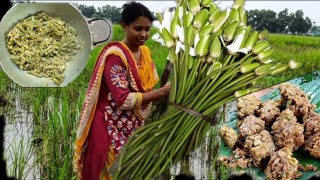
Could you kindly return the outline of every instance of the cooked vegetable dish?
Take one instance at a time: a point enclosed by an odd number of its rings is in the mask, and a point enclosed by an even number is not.
[[[55,84],[60,85],[63,81],[65,77],[64,74],[67,64],[82,46],[82,43],[77,38],[77,33],[75,29],[59,17],[52,17],[43,12],[37,12],[37,13],[18,22],[7,35],[7,47],[13,62],[21,69],[28,72],[28,73],[38,77],[50,78]]]

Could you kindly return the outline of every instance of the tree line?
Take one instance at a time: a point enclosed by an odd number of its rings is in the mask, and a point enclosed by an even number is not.
[[[302,10],[297,10],[297,11],[289,14],[287,7],[284,10],[279,12],[278,14],[275,12],[271,10],[264,10],[266,9],[258,10],[252,10],[248,11],[248,24],[252,25],[254,29],[261,30],[267,29],[269,32],[276,33],[289,33],[289,32],[293,34],[305,34],[309,31],[312,26],[312,22],[310,18],[308,17],[304,17],[304,14]]]
[[[314,35],[320,35],[320,27],[312,26],[313,23],[309,17],[304,17],[304,14],[302,10],[298,10],[293,13],[289,13],[287,8],[277,13],[271,10],[264,10],[266,9],[259,10],[257,9],[248,11],[248,24],[252,25],[252,27],[260,31],[266,29],[272,33],[281,33],[302,34],[306,34],[308,33]],[[100,7],[96,8],[93,6],[88,6],[80,4],[78,8],[82,13],[85,17],[92,18],[103,18],[111,20],[115,24],[119,24],[121,16],[121,8],[113,6],[107,5]],[[171,10],[174,10],[174,7],[172,7]]]

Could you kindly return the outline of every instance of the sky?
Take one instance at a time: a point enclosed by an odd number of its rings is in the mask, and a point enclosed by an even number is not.
[[[297,12],[296,11],[301,9],[304,13],[304,17],[309,17],[314,24],[315,25],[320,26],[320,0],[303,1],[293,0],[292,1],[288,0],[283,1],[279,0],[271,0],[267,1],[255,0],[247,0],[245,6],[245,10],[262,9],[269,9],[273,11],[278,13],[286,8],[288,8],[289,13]],[[151,11],[156,12],[163,12],[166,8],[176,6],[175,0],[146,0],[142,1],[136,0],[136,1],[140,2],[148,7]],[[75,2],[86,5],[93,5],[96,7],[100,7],[108,4],[112,6],[121,7],[127,0],[111,0],[107,1],[99,0],[92,1],[60,0],[55,1]],[[221,1],[214,1],[223,9],[227,7],[230,7],[233,1],[231,0],[223,0]],[[38,1],[46,2],[51,0],[30,0],[31,2]],[[21,0],[24,1],[26,0]]]
[[[298,0],[290,1],[289,0],[285,1],[272,0],[268,1],[252,0],[247,0],[245,7],[246,10],[261,9],[269,9],[275,11],[273,12],[278,12],[288,8],[289,13],[295,12],[300,9],[304,12],[304,17],[308,17],[314,22],[314,25],[320,26],[320,1],[312,0],[314,1],[296,1]],[[156,12],[162,12],[165,8],[175,6],[175,1],[171,0],[172,1],[150,1],[144,0],[146,1],[138,1],[147,6],[151,11]],[[120,7],[127,1],[116,1],[78,1],[79,4],[92,5],[96,7],[104,6],[104,5],[108,4],[112,6]],[[231,6],[232,2],[231,0],[227,0],[225,1],[220,1],[219,7],[224,8]]]

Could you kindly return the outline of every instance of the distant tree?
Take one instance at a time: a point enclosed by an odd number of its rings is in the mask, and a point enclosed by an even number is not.
[[[276,15],[277,15],[274,11],[270,10],[264,10],[266,9],[261,10],[257,10],[250,10],[248,13],[248,24],[252,25],[254,29],[260,30],[267,29],[271,32],[276,32],[276,28],[277,24]]]
[[[259,24],[259,28],[260,30],[267,29],[271,32],[276,32],[276,28],[277,22],[276,15],[277,15],[274,11],[270,10],[262,10],[261,12],[262,20]]]
[[[121,8],[115,7],[116,6],[105,5],[107,6],[98,7],[98,11],[94,15],[95,18],[103,18],[111,20],[113,24],[119,24],[121,19]]]
[[[284,32],[282,33],[287,33],[288,31],[288,24],[290,20],[290,16],[289,15],[288,10],[286,7],[284,10],[279,12],[277,16],[277,28],[276,32],[279,33]]]
[[[253,28],[258,29],[258,24],[262,19],[260,13],[261,12],[257,9],[253,10],[249,10],[248,13],[248,20],[247,18],[248,24],[250,24]]]
[[[91,18],[96,12],[96,10],[94,6],[88,6],[80,4],[78,7],[78,8],[85,17]]]
[[[252,10],[248,11],[248,24],[252,25],[252,27],[260,31],[266,29],[270,32],[283,33],[288,33],[289,31],[294,34],[306,34],[312,26],[312,22],[309,17],[304,18],[304,14],[302,10],[299,10],[294,13],[292,13],[289,16],[288,9],[284,9],[284,10],[279,12],[278,14],[271,10],[266,10],[264,9],[260,10],[254,9],[256,10]]]
[[[303,34],[307,33],[312,26],[312,22],[309,17],[304,18],[304,14],[302,10],[297,10],[295,13],[291,13],[290,16],[290,20],[288,24],[288,29],[291,33],[296,34]]]

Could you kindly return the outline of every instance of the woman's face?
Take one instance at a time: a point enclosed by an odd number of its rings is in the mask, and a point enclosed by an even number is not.
[[[150,30],[152,23],[147,17],[141,16],[137,18],[137,20],[128,25],[125,25],[124,28],[126,35],[126,39],[128,43],[130,43],[131,46],[139,46],[144,45],[145,42],[148,38],[150,34]]]

